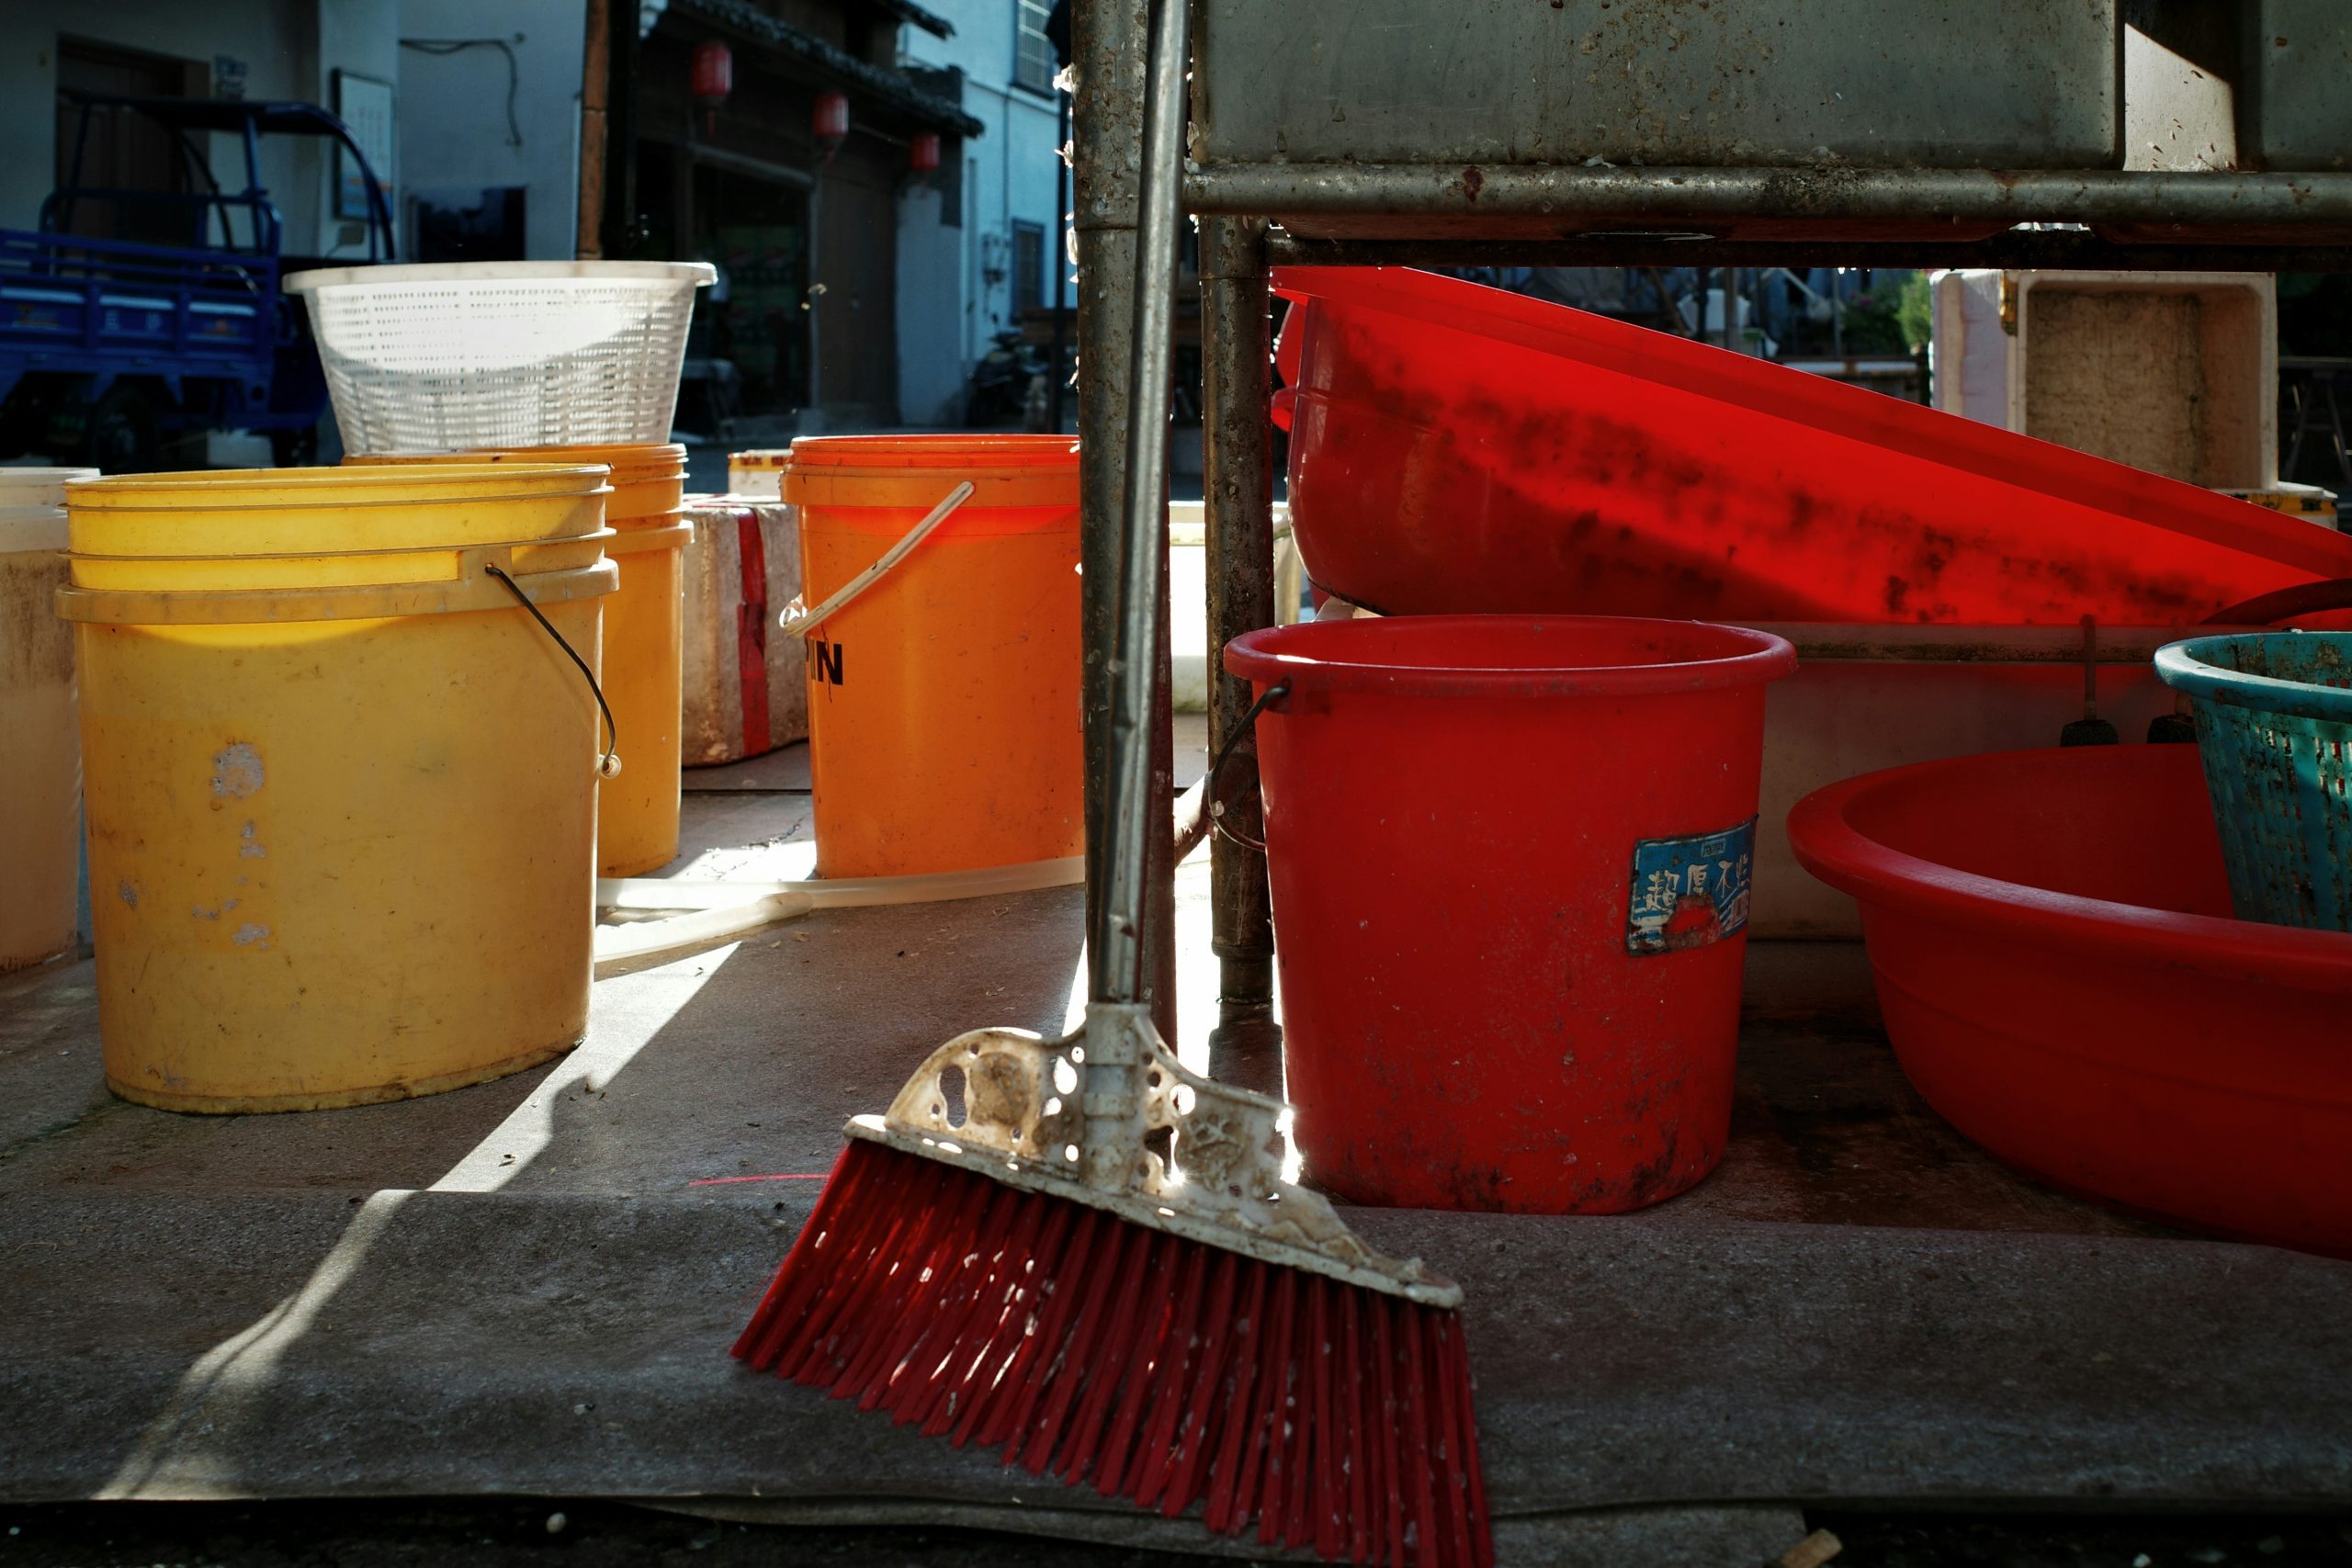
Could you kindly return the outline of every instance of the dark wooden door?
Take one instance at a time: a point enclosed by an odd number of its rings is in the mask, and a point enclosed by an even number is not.
[[[79,186],[135,192],[184,193],[190,189],[188,172],[169,131],[150,118],[127,109],[100,107],[89,113],[85,133],[81,108],[66,95],[76,92],[112,96],[184,96],[205,79],[203,68],[193,62],[63,38],[58,47],[55,182],[61,189],[74,179],[77,138],[82,139]],[[84,236],[183,245],[196,243],[198,209],[189,203],[87,199],[75,202],[65,227]]]
[[[816,262],[810,285],[822,290],[812,299],[817,321],[817,403],[852,419],[886,423],[896,419],[896,260],[898,224],[898,165],[888,146],[853,134],[820,175]]]

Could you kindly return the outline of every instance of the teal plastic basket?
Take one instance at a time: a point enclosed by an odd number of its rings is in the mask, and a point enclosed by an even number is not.
[[[2159,649],[2154,663],[2161,679],[2190,698],[2199,743],[2237,917],[2267,923],[2352,931],[2352,633],[2289,632],[2197,638]]]

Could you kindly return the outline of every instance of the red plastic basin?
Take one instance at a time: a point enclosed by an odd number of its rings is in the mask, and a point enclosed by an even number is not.
[[[1292,431],[1288,498],[1306,571],[1324,591],[1390,614],[1580,613],[1770,622],[2043,624],[2183,625],[2282,586],[2352,574],[2352,538],[2199,488],[1878,393],[1675,336],[1465,282],[1404,269],[1279,269],[1274,287],[1295,301],[1279,353]]]
[[[2352,1257],[2352,1053],[2344,1024],[2352,990],[2352,936],[2235,920],[2196,748],[2124,746],[2007,753],[1919,764],[1855,778],[1807,796],[1790,815],[1790,840],[1806,869],[1858,898],[1887,1032],[1905,1071],[1933,1107],[1998,1157],[2052,1183],[2212,1232]]]

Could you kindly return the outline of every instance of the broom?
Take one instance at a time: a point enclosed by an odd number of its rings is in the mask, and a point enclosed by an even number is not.
[[[1166,1049],[1141,998],[1147,834],[1167,828],[1148,792],[1148,728],[1165,536],[1166,406],[1186,1],[1159,0],[1150,55],[1140,200],[1139,265],[1111,722],[1105,726],[1108,858],[1090,933],[1092,987],[1085,1027],[1063,1041],[1005,1029],[966,1033],[934,1051],[881,1117],[857,1117],[825,1190],[732,1353],[750,1363],[956,1443],[1001,1447],[1004,1461],[1174,1517],[1199,1504],[1207,1528],[1338,1560],[1431,1568],[1489,1568],[1492,1560],[1457,1287],[1408,1260],[1383,1258],[1348,1230],[1323,1199],[1282,1180],[1282,1103],[1192,1074]]]

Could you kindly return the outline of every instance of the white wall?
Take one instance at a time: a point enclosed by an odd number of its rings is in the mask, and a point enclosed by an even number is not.
[[[54,179],[58,38],[68,37],[206,62],[226,54],[246,63],[245,97],[302,100],[332,107],[331,73],[339,67],[396,84],[400,79],[395,0],[5,0],[0,8],[6,47],[0,51],[0,227],[32,228]],[[334,165],[330,141],[308,138],[274,138],[263,143],[263,178],[286,223],[285,244],[288,254],[330,254],[336,244],[338,225],[327,218]],[[209,155],[224,188],[243,185],[243,156],[232,137],[217,137]]]
[[[964,345],[964,271],[963,231],[940,223],[941,191],[919,187],[900,196],[897,268],[897,336],[899,362],[899,419],[910,424],[953,424],[961,421],[963,388],[971,362]]]
[[[1057,101],[1012,85],[1016,48],[1016,6],[1009,0],[926,0],[927,6],[954,25],[955,36],[944,40],[909,25],[900,31],[902,62],[923,67],[961,66],[966,73],[962,107],[985,124],[985,133],[962,142],[964,224],[959,230],[938,223],[938,192],[918,191],[901,198],[899,300],[901,414],[909,423],[948,423],[959,418],[964,380],[995,331],[1018,324],[1012,302],[1011,226],[1015,220],[1042,226],[1047,253],[1042,302],[1052,304],[1055,269],[1067,265],[1057,252]],[[1004,276],[991,283],[984,274],[992,263]],[[1074,303],[1075,287],[1066,285],[1065,299]]]
[[[336,70],[349,71],[392,85],[396,155],[391,167],[374,170],[386,190],[397,225],[401,178],[397,159],[397,133],[404,114],[402,100],[404,62],[398,48],[400,0],[317,0],[317,62],[314,84],[305,96],[333,111],[336,107],[333,77]],[[314,198],[321,223],[317,254],[367,259],[364,231],[356,236],[356,243],[345,243],[342,237],[353,232],[350,223],[333,220],[335,160],[322,155],[315,174]]]
[[[531,259],[569,259],[576,253],[579,118],[584,39],[583,0],[399,0],[399,36],[409,40],[497,40],[512,51],[516,68],[514,114],[522,145],[515,146],[506,113],[509,79],[506,53],[481,44],[446,54],[403,48],[400,130],[401,183],[405,191],[524,186],[527,255]],[[413,243],[413,222],[403,210],[402,243]]]

